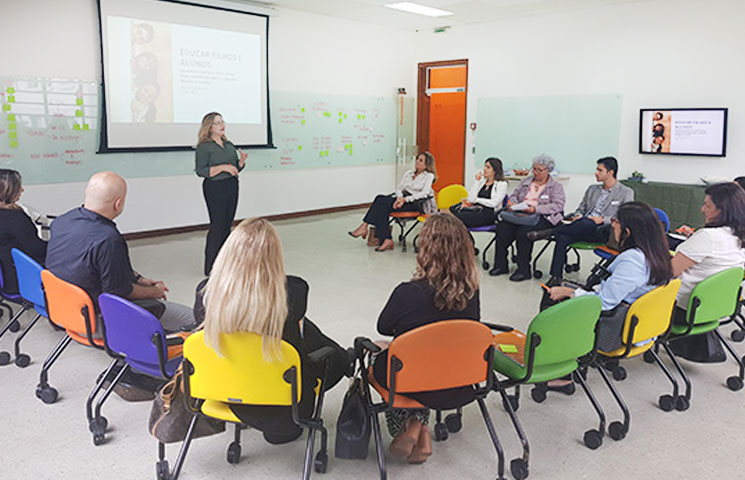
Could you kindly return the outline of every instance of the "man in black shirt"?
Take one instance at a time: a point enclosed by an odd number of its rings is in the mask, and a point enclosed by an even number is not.
[[[100,293],[111,293],[128,299],[154,313],[160,320],[166,333],[193,329],[196,325],[191,309],[185,306],[165,301],[167,289],[164,282],[148,279],[136,273],[131,266],[127,245],[113,221],[124,209],[127,187],[123,178],[112,172],[99,172],[92,176],[86,188],[84,206],[70,211],[59,217],[52,223],[45,267],[60,278],[83,288],[90,295],[95,306]]]

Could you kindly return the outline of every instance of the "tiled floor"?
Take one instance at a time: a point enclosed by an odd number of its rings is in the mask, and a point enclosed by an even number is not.
[[[668,391],[668,382],[657,368],[634,358],[626,363],[630,378],[618,384],[632,411],[632,428],[624,442],[606,441],[596,452],[582,445],[583,431],[597,427],[595,414],[580,390],[572,397],[555,394],[542,404],[534,403],[524,388],[519,416],[531,443],[531,479],[624,479],[628,478],[725,479],[742,478],[745,464],[742,446],[745,439],[745,391],[734,393],[725,388],[724,379],[736,372],[734,361],[716,365],[684,364],[693,379],[694,395],[689,411],[665,413],[655,406],[659,395]],[[4,412],[0,434],[0,479],[155,479],[156,441],[146,432],[150,403],[129,404],[113,396],[103,409],[111,425],[106,445],[93,447],[84,416],[84,403],[94,381],[108,361],[104,354],[72,344],[50,372],[50,383],[60,391],[60,401],[46,406],[33,396],[41,363],[61,335],[45,324],[37,326],[24,343],[24,349],[34,360],[25,370],[11,365],[0,368],[0,411]],[[358,224],[361,211],[277,222],[285,251],[287,272],[304,277],[311,286],[308,317],[343,345],[350,345],[356,335],[376,336],[376,318],[394,287],[412,276],[415,256],[412,250],[378,253],[344,233]],[[251,478],[255,479],[300,478],[304,440],[283,446],[269,446],[254,431],[244,431],[242,462],[234,467],[224,461],[230,434],[195,440],[182,473],[184,480]],[[414,467],[396,460],[389,461],[389,478],[496,479],[495,455],[477,407],[473,404],[464,411],[464,429],[444,443],[434,443],[434,454],[426,464]],[[170,299],[192,305],[194,285],[200,280],[204,233],[135,241],[130,244],[133,263],[140,272],[168,283]],[[536,311],[541,292],[537,282],[510,283],[505,277],[492,278],[484,273],[481,287],[482,319],[525,328]],[[337,460],[331,455],[328,473],[313,478],[377,478],[377,469],[372,442],[368,461]],[[486,401],[509,459],[519,455],[519,445],[496,394]],[[333,441],[335,424],[346,385],[344,381],[327,395],[324,415]],[[594,371],[589,379],[611,421],[621,415]],[[13,333],[0,338],[0,349],[12,350]],[[580,274],[583,279],[593,259],[589,253]],[[170,460],[176,459],[177,444],[168,448]],[[484,246],[489,238],[481,233],[477,244]],[[745,354],[745,345],[734,345]]]

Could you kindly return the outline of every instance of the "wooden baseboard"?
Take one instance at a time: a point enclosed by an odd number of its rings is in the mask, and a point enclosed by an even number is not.
[[[365,208],[369,208],[371,202],[351,205],[334,207],[312,210],[265,216],[265,218],[271,221],[275,221],[293,219],[340,212]],[[160,229],[129,233],[123,235],[126,240],[144,239],[169,235],[208,230],[210,224],[199,224],[188,226]],[[244,219],[238,219],[233,222],[234,227]]]

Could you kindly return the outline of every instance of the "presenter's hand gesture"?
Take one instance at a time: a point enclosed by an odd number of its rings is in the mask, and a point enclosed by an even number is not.
[[[224,171],[225,171],[231,175],[236,176],[239,174],[237,167],[231,164],[226,164],[225,167]]]
[[[479,181],[482,179],[483,174],[481,170],[477,172],[475,176],[476,180]]]
[[[238,150],[239,154],[239,164],[242,169],[244,166],[248,155],[241,150],[240,149]]]
[[[398,210],[399,209],[404,205],[405,201],[406,200],[402,197],[398,197],[394,202],[393,207],[394,210]]]

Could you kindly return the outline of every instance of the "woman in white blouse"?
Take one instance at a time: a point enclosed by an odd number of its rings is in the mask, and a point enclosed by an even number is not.
[[[685,324],[690,293],[699,282],[714,274],[732,267],[745,266],[745,191],[737,184],[728,182],[709,186],[705,191],[705,199],[701,210],[705,218],[705,226],[694,233],[686,240],[677,246],[672,262],[674,276],[680,276],[681,284],[672,318],[674,323]],[[702,362],[713,362],[724,361],[725,357],[722,345],[714,334],[704,334],[682,338],[670,344],[675,354],[691,361]]]
[[[469,190],[467,199],[462,202],[451,207],[451,212],[463,222],[467,228],[471,228],[494,224],[496,220],[496,212],[502,208],[504,199],[507,194],[508,184],[504,178],[502,161],[494,156],[486,160],[482,171],[477,173],[475,181]]]
[[[394,247],[389,226],[389,215],[393,212],[413,211],[423,213],[433,213],[437,210],[432,185],[436,179],[435,163],[434,156],[428,152],[422,152],[416,158],[414,170],[409,170],[405,172],[396,190],[395,195],[377,195],[359,227],[347,233],[353,237],[367,238],[368,226],[373,225],[375,229],[375,236],[379,239],[380,245],[374,250],[379,251],[392,250]]]

